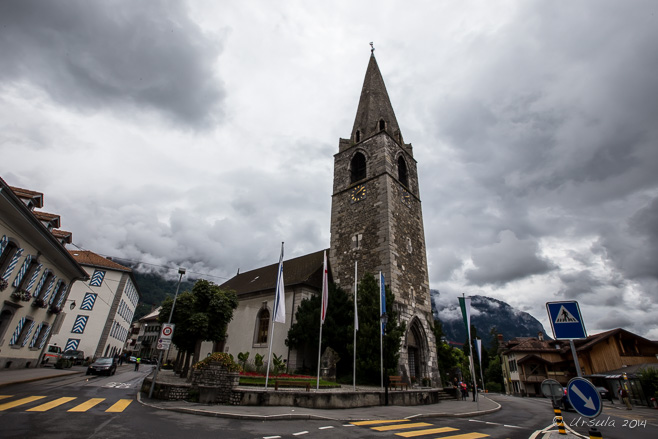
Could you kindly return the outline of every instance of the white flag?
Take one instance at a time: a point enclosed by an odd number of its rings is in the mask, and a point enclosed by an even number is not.
[[[273,322],[285,323],[285,293],[283,273],[283,264],[284,248],[284,244],[282,243],[280,259],[278,269],[276,289],[275,297],[274,310],[274,315]]]

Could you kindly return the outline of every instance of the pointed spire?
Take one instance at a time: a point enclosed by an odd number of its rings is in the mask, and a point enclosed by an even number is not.
[[[362,89],[352,133],[352,141],[359,142],[382,130],[382,125],[381,121],[383,121],[383,127],[398,143],[403,143],[398,124],[380,71],[372,50]]]

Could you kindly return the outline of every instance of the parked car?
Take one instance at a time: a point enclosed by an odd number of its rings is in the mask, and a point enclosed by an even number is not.
[[[115,374],[117,367],[116,362],[113,357],[101,357],[89,365],[86,373],[87,375],[94,374],[106,374],[109,376]]]
[[[42,361],[42,365],[48,364],[53,365],[61,358],[62,354],[62,350],[60,346],[54,345],[49,344],[44,354]]]
[[[596,388],[602,400],[608,400],[612,399],[610,397],[611,395],[607,388],[601,386],[597,386]]]
[[[130,356],[129,358],[129,362],[131,363],[135,363],[137,358],[136,356]]]
[[[62,355],[63,359],[72,361],[73,365],[81,365],[83,364],[85,359],[84,352],[79,350],[66,350]]]

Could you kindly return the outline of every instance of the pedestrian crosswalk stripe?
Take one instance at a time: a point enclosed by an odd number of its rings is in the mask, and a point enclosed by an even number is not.
[[[63,397],[52,401],[38,406],[25,411],[43,412],[59,406],[66,403],[76,399],[75,397]]]
[[[131,403],[133,401],[130,399],[121,399],[113,405],[108,409],[105,412],[116,413],[124,411]]]
[[[405,432],[395,433],[397,435],[403,437],[414,437],[433,434],[440,433],[455,431],[458,431],[458,429],[450,427],[443,427],[439,428],[421,430]]]
[[[351,422],[350,424],[358,426],[372,425],[379,424],[396,423],[403,422],[407,422],[410,420],[406,419],[400,419],[398,420],[377,420],[361,421]]]
[[[0,400],[3,399],[10,398],[14,396],[12,395],[0,395]]]
[[[387,431],[399,429],[403,429],[416,428],[421,427],[432,426],[432,424],[422,422],[420,423],[403,424],[395,425],[391,425],[375,427],[371,427],[372,430],[379,431]]]
[[[3,411],[22,405],[41,399],[46,398],[46,396],[32,396],[24,398],[15,401],[9,402],[2,404],[0,404],[0,411]]]
[[[468,433],[441,437],[441,439],[476,439],[488,437],[491,435],[481,433],[473,432],[472,433]]]
[[[70,412],[84,412],[95,406],[101,402],[105,400],[105,398],[93,398],[67,411]]]

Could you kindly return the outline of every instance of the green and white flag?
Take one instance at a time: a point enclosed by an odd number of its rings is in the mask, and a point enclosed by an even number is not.
[[[469,342],[471,338],[470,329],[470,311],[471,297],[459,297],[459,302],[462,313],[464,324],[465,324],[468,336]]]

